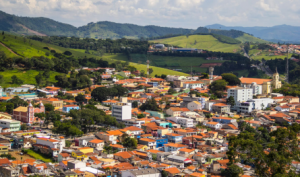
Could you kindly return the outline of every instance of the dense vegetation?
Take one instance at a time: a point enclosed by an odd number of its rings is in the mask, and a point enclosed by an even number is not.
[[[99,55],[103,55],[105,53],[124,53],[128,52],[133,53],[143,53],[147,52],[148,48],[148,41],[143,40],[139,40],[125,39],[125,38],[113,40],[109,39],[101,39],[95,40],[97,39],[87,38],[81,39],[77,37],[70,37],[72,38],[65,37],[61,37],[55,36],[47,37],[31,36],[30,38],[34,40],[40,41],[46,43],[52,44],[66,48],[79,49],[84,49],[85,53],[89,53],[89,50],[93,50],[98,52]]]
[[[299,157],[300,153],[298,146],[298,142],[297,135],[300,131],[300,127],[297,123],[287,127],[288,128],[280,128],[270,133],[265,127],[259,127],[257,131],[249,125],[244,122],[239,128],[242,132],[237,136],[231,136],[229,140],[229,150],[227,154],[230,161],[229,165],[239,162],[242,162],[251,166],[255,166],[255,173],[259,176],[271,177],[284,176],[296,176],[295,170],[291,165],[292,160],[300,161]]]
[[[231,44],[239,44],[242,42],[238,40],[233,38],[218,34],[213,34],[213,36],[221,42]]]

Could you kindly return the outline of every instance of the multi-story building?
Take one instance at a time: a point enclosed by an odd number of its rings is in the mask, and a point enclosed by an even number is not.
[[[13,119],[18,120],[25,123],[29,123],[31,124],[35,122],[39,122],[41,120],[39,119],[35,119],[34,113],[43,113],[45,112],[45,108],[43,104],[44,103],[41,103],[39,108],[34,108],[32,104],[30,103],[28,107],[23,107],[21,106],[13,110]]]
[[[131,114],[132,107],[130,102],[129,104],[127,101],[127,98],[125,97],[123,98],[121,98],[121,102],[119,102],[112,106],[112,115],[114,118],[115,116],[118,121],[128,120],[131,119],[132,115],[131,116],[132,112]]]
[[[204,83],[200,81],[187,81],[189,82],[184,82],[183,84],[183,88],[189,89],[202,88],[204,85]]]
[[[8,146],[0,144],[0,155],[4,154],[8,154]]]
[[[65,147],[65,139],[61,140],[51,139],[41,138],[37,138],[36,140],[36,144],[44,145],[49,147],[51,148],[58,149],[59,153],[61,153],[63,148]]]
[[[7,128],[11,131],[9,132],[19,131],[20,129],[20,121],[9,119],[0,119],[0,127],[5,128]]]
[[[237,106],[236,105],[240,103],[244,102],[250,99],[253,99],[253,90],[250,88],[236,87],[238,88],[232,88],[228,89],[227,97],[228,99],[231,95],[234,98],[235,102],[235,106],[232,107],[232,109],[236,110],[237,108]]]
[[[41,99],[42,103],[45,104],[50,104],[54,106],[55,108],[55,110],[63,108],[64,105],[62,100],[60,100],[56,98],[47,98],[45,99]]]
[[[167,120],[170,120],[176,123],[176,124],[180,124],[181,127],[186,127],[184,128],[192,127],[194,126],[193,121],[193,119],[181,117],[168,117]]]
[[[217,104],[213,104],[212,107],[212,112],[223,113],[229,113],[230,111],[230,105],[229,105],[222,103],[215,103]]]
[[[271,105],[274,101],[273,99],[269,98],[263,98],[261,99],[250,99],[245,102],[240,103],[236,104],[237,110],[238,112],[249,113],[253,111],[254,110],[262,110],[268,108],[266,107],[270,107],[270,103]]]

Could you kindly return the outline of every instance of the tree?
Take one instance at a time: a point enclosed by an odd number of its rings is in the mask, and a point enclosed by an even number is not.
[[[51,104],[45,104],[44,107],[45,107],[45,111],[50,112],[50,111],[54,111],[55,107]]]
[[[28,128],[26,124],[27,123],[23,123],[21,126],[21,130],[27,130]]]
[[[123,142],[123,145],[126,147],[132,148],[136,148],[137,146],[137,140],[134,138],[130,138],[129,136],[125,138]]]
[[[209,87],[213,94],[214,94],[218,97],[221,98],[223,96],[223,92],[226,88],[227,82],[225,80],[221,79],[222,80],[217,80],[212,82],[212,83]]]
[[[67,140],[65,140],[66,147],[70,147],[71,145],[73,143]]]
[[[200,73],[202,74],[200,78],[201,79],[208,79],[209,77],[208,73]]]
[[[157,104],[156,100],[153,98],[149,99],[145,102],[147,103],[142,104],[140,107],[140,109],[144,111],[146,110],[159,111],[159,106]]]
[[[66,51],[62,54],[69,56],[73,55],[72,54],[70,51]]]
[[[135,101],[133,102],[132,103],[132,108],[137,108],[138,107],[138,103],[139,102]]]
[[[232,106],[232,108],[235,104],[235,101],[233,97],[231,96],[227,98],[227,104]]]
[[[168,94],[172,95],[173,94],[177,93],[176,90],[175,90],[172,88],[171,87],[168,91]]]
[[[144,118],[146,116],[143,114],[138,114],[137,118],[138,116],[139,120],[140,118]]]
[[[161,76],[162,79],[166,79],[167,75],[163,74]]]
[[[242,84],[241,83],[240,79],[235,75],[231,73],[225,73],[221,75],[223,80],[225,80],[228,84],[229,85],[233,86],[238,85]]]
[[[262,110],[263,110],[265,106],[263,103],[261,104]]]
[[[153,72],[153,68],[149,68],[149,74],[150,76]]]
[[[45,98],[47,97],[47,96],[45,92],[39,92],[38,95],[38,97],[42,98],[40,97]]]
[[[23,84],[23,80],[19,79],[16,75],[14,75],[10,78],[12,79],[12,84],[19,84],[17,85]]]
[[[14,105],[13,103],[6,103],[6,112],[10,114],[12,114],[13,113]]]
[[[230,177],[238,177],[243,174],[243,169],[238,166],[234,164],[230,164],[228,167],[228,169],[227,167],[224,171],[223,170],[221,174],[223,175],[221,176]]]
[[[85,95],[82,94],[78,94],[75,98],[76,102],[80,102],[78,103],[83,104],[81,103],[86,101]]]
[[[168,173],[166,171],[162,170],[161,173],[161,177],[168,177]]]

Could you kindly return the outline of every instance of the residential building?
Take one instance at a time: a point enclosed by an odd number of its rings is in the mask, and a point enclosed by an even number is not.
[[[93,140],[92,140],[88,142],[88,146],[93,148],[97,150],[103,150],[104,144],[105,144],[103,140],[95,139]]]
[[[36,140],[36,144],[43,145],[47,146],[51,148],[58,149],[59,153],[61,153],[63,148],[65,147],[65,142],[64,138],[63,140],[50,139],[42,138],[37,138]]]
[[[123,98],[121,98],[121,102],[117,103],[117,104],[112,106],[112,115],[114,118],[115,116],[118,121],[129,120],[131,119],[131,116],[132,112],[131,114],[132,107],[131,103],[129,103],[127,102],[127,98],[125,97]]]
[[[165,144],[164,149],[165,152],[178,151],[181,149],[189,147],[187,145],[172,143],[167,143],[169,144]]]
[[[160,171],[154,168],[149,168],[145,169],[137,169],[122,171],[121,173],[121,177],[130,177],[128,176],[133,177],[161,177],[161,175]]]
[[[165,134],[165,136],[168,140],[168,142],[173,143],[182,143],[183,135],[178,134],[174,133],[167,133],[169,134]]]
[[[187,108],[191,111],[198,110],[202,110],[202,104],[198,101],[195,101],[187,103]]]
[[[181,125],[181,126],[186,128],[191,127],[193,127],[194,126],[193,119],[181,117],[170,117],[166,118],[166,119],[174,122]]]
[[[0,145],[0,155],[4,154],[8,154],[8,146],[1,144]]]
[[[155,149],[156,147],[156,140],[148,138],[140,138],[139,140],[139,144],[146,145],[147,145],[149,149]]]
[[[45,104],[50,104],[54,106],[55,110],[63,108],[64,103],[63,102],[63,101],[56,98],[49,98],[45,99],[41,99],[42,103]]]
[[[259,99],[250,99],[245,102],[239,103],[236,104],[237,111],[240,112],[245,113],[249,113],[255,110],[261,110],[265,109],[271,105],[274,101],[273,99],[269,98],[263,98]]]
[[[222,126],[220,123],[216,122],[208,122],[204,123],[204,125],[209,127],[212,128],[216,129],[220,129]]]
[[[204,85],[204,83],[200,81],[187,81],[189,82],[184,82],[183,84],[183,88],[187,89],[191,89],[202,88]]]
[[[236,110],[237,108],[236,104],[244,102],[250,99],[253,99],[253,90],[249,88],[237,87],[235,88],[230,88],[227,90],[228,94],[227,92],[227,97],[228,99],[231,95],[234,98],[236,106],[235,104],[232,108],[232,109]]]
[[[68,113],[72,110],[79,110],[79,106],[77,105],[67,105],[63,106],[63,112]]]
[[[40,103],[40,104],[39,108],[34,108],[32,104],[30,103],[28,107],[23,107],[21,106],[13,110],[13,119],[18,120],[25,123],[29,123],[31,124],[35,122],[40,122],[40,119],[35,119],[34,113],[43,113],[45,112],[45,108],[43,104],[44,103]]]
[[[217,113],[230,113],[230,107],[232,106],[222,103],[215,103],[217,104],[213,104],[212,107],[212,112]]]
[[[19,131],[21,126],[20,121],[15,120],[11,119],[0,119],[0,127],[4,128],[8,128],[10,132],[12,132]]]

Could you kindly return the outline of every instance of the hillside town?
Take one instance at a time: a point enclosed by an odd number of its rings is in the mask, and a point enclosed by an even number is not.
[[[115,73],[115,68],[104,68],[103,81],[110,79],[102,85],[95,85],[79,90],[66,90],[59,87],[51,86],[40,88],[30,85],[23,85],[19,87],[1,88],[1,103],[12,103],[13,108],[9,113],[8,104],[5,112],[0,112],[0,176],[7,177],[32,176],[37,175],[42,176],[65,177],[103,176],[136,177],[144,176],[151,177],[173,177],[177,176],[198,177],[219,177],[233,167],[229,163],[234,161],[228,156],[232,149],[230,142],[231,137],[238,137],[246,128],[254,131],[263,129],[270,133],[282,129],[290,125],[299,123],[300,106],[299,97],[290,96],[272,92],[282,87],[278,72],[270,79],[238,77],[238,84],[231,84],[231,78],[213,74],[213,68],[209,69],[210,73],[199,76],[181,76],[167,75],[163,77],[141,77],[138,72],[122,71],[128,78],[121,80],[111,77]],[[240,177],[257,176],[254,162],[241,161],[232,164],[239,170]],[[214,92],[219,85],[216,84],[224,80],[228,83],[221,89],[222,95],[217,97],[218,92]],[[287,169],[293,168],[300,171],[300,162],[292,160]],[[82,68],[92,73],[102,68]],[[111,94],[113,88],[121,90],[121,94]],[[263,152],[271,153],[270,147],[264,147]],[[105,120],[98,120],[99,116]],[[104,96],[105,91],[110,92]],[[115,123],[109,123],[110,119]]]

